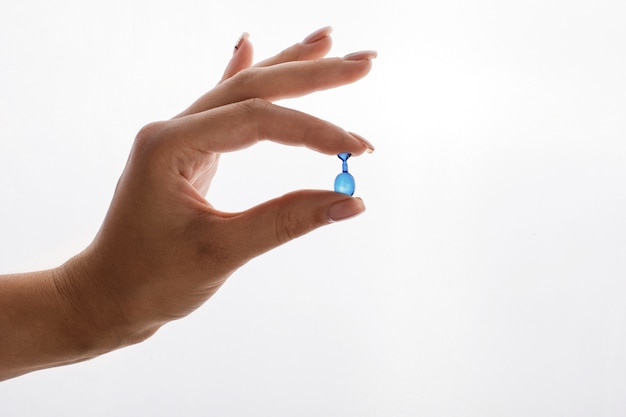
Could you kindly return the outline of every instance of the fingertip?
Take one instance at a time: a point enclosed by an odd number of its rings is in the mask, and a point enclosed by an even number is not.
[[[253,45],[249,38],[250,38],[249,33],[245,32],[237,43],[233,51],[233,58],[239,58],[243,57],[244,59],[249,61],[249,64],[246,66],[250,66],[252,62],[253,49]]]
[[[335,222],[348,219],[357,216],[365,211],[365,205],[362,199],[357,197],[351,197],[333,203],[329,207],[327,213],[329,223]]]
[[[254,49],[249,37],[250,37],[249,33],[244,32],[237,42],[233,50],[233,55],[228,64],[225,70],[221,82],[231,77],[240,71],[249,67],[252,65]]]
[[[249,40],[250,35],[248,32],[244,32],[240,37],[235,45],[233,52],[233,55],[235,55],[244,43]]]
[[[360,135],[357,134],[353,132],[348,132],[349,134],[360,142],[360,144],[364,146],[367,153],[373,153],[375,149],[374,145],[366,139]]]
[[[373,50],[363,50],[365,51],[361,51],[350,53],[343,57],[343,59],[353,61],[360,61],[367,60],[371,61],[373,59],[377,58],[378,54],[377,51]]]
[[[328,54],[331,49],[333,44],[332,37],[328,36],[313,43],[303,45],[308,48],[308,52],[299,59],[317,59],[322,58]]]
[[[333,29],[331,26],[326,26],[324,27],[319,29],[315,31],[306,37],[302,42],[302,44],[306,45],[308,44],[312,44],[321,40],[325,38],[328,38],[331,33],[332,33]]]

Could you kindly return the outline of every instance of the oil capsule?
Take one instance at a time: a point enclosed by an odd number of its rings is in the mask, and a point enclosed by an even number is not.
[[[335,177],[334,187],[334,191],[352,196],[355,190],[355,182],[354,178],[348,171],[348,166],[347,161],[351,154],[351,153],[339,153],[338,156],[342,161],[342,172]]]

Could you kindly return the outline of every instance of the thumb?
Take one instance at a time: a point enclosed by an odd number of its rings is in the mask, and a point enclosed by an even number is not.
[[[259,205],[228,219],[229,226],[233,232],[232,236],[245,236],[245,239],[241,239],[239,248],[246,261],[322,226],[358,215],[366,209],[361,199],[330,191],[312,190],[303,190],[290,193]]]

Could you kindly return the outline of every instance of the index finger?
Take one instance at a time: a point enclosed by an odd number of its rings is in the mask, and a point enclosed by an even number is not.
[[[373,146],[359,135],[347,131],[331,123],[299,111],[279,106],[261,99],[251,99],[165,122],[167,135],[170,145],[178,149],[183,148],[199,151],[197,155],[203,157],[208,153],[217,153],[230,152],[249,147],[262,140],[268,140],[291,146],[303,146],[325,154],[337,154],[341,152],[348,152],[358,155],[366,151],[373,152]],[[182,152],[165,152],[169,155],[180,155]]]

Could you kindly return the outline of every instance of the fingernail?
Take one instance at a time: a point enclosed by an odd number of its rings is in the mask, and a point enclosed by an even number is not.
[[[348,133],[359,141],[365,146],[368,153],[372,153],[375,149],[375,147],[368,140],[361,136],[353,132],[348,132]]]
[[[365,205],[361,199],[357,197],[358,198],[348,198],[335,203],[329,207],[328,212],[328,217],[331,222],[339,221],[353,217],[365,211]]]
[[[368,60],[373,59],[377,57],[377,52],[372,50],[365,50],[367,51],[362,51],[351,53],[343,57],[345,58],[342,59],[348,60],[352,60],[356,61],[361,60]]]
[[[326,26],[326,27],[319,29],[316,31],[307,36],[302,42],[302,44],[311,44],[320,40],[328,36],[332,31],[332,27],[330,26]]]
[[[246,32],[244,32],[239,39],[236,44],[233,51],[233,55],[236,53],[246,39],[248,39],[250,35]]]

